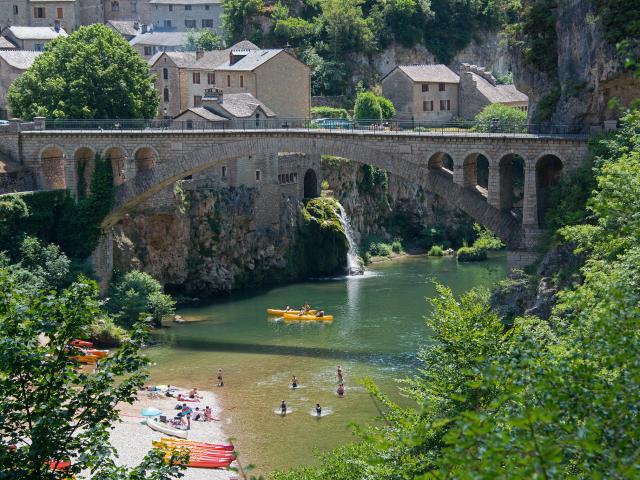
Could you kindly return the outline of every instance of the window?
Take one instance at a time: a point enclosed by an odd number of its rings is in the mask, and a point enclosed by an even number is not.
[[[244,82],[243,75],[240,75],[240,87],[243,88],[244,86]]]
[[[169,12],[171,12],[173,11],[173,5],[169,5],[169,10],[168,8]]]
[[[209,5],[205,5],[205,10],[208,10],[206,11],[210,10],[210,6]]]
[[[192,6],[190,5],[185,5],[185,11],[190,11],[192,10]]]
[[[256,181],[260,181],[261,179],[261,172],[260,170],[256,170],[255,173],[255,179]]]
[[[131,3],[131,7],[132,13],[137,13],[137,3],[136,1],[132,1]]]
[[[172,21],[170,20],[164,20],[164,27],[167,28],[172,28]]]
[[[119,1],[112,1],[111,4],[111,11],[114,12],[118,12],[119,10]]]
[[[61,7],[57,7],[57,14],[56,18],[60,19],[64,18],[63,13],[63,8]]]
[[[423,101],[423,111],[433,111],[433,101]]]
[[[169,73],[167,68],[163,68],[163,78],[164,80],[168,80],[169,76]]]
[[[33,49],[36,51],[43,51],[44,49],[44,44],[42,43],[35,43]]]
[[[255,123],[256,127],[259,127],[260,123],[260,114],[258,113],[256,113],[255,119]]]
[[[170,98],[169,93],[169,89],[165,87],[164,90],[163,96],[164,100],[164,102],[169,102]]]
[[[196,27],[196,20],[185,20],[184,23],[185,23],[185,27],[191,29],[195,29]]]
[[[421,85],[422,89],[422,92],[428,92],[429,90],[429,85],[425,83]]]
[[[145,46],[144,49],[144,54],[145,56],[149,56],[153,55],[153,50],[151,46]]]
[[[200,72],[193,72],[192,77],[192,83],[195,84],[200,84]]]
[[[450,109],[450,100],[440,100],[440,110],[443,111],[449,111]]]
[[[45,18],[46,16],[45,8],[43,7],[34,7],[34,18]]]
[[[215,83],[215,73],[211,73],[211,72],[207,74],[207,81],[208,85],[214,85]]]
[[[230,75],[227,75],[227,87],[230,87],[231,85],[231,79]]]
[[[202,28],[213,28],[213,19],[202,19]]]
[[[226,166],[222,166],[221,172],[222,174],[222,178],[226,178],[227,176],[227,168]]]
[[[186,124],[186,128],[189,129],[193,129],[193,120],[187,120]]]
[[[18,5],[14,5],[13,8],[13,13],[14,15],[18,15],[19,12]]]
[[[200,107],[202,104],[202,96],[197,95],[195,96],[194,97],[194,107]]]
[[[439,91],[446,91],[446,87],[445,83],[439,83]]]

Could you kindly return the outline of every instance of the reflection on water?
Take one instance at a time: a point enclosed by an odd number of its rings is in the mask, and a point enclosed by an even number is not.
[[[214,389],[217,368],[224,368],[225,387],[215,390],[220,394],[225,410],[218,415],[223,419],[227,433],[234,437],[244,460],[258,465],[257,473],[314,462],[313,448],[325,450],[354,439],[348,426],[350,422],[364,424],[372,420],[378,412],[360,382],[363,377],[370,376],[393,398],[400,399],[395,378],[409,375],[417,365],[416,352],[429,342],[429,334],[423,320],[428,308],[425,298],[435,294],[433,280],[446,284],[459,294],[475,286],[490,284],[506,275],[504,257],[499,257],[481,264],[460,264],[451,259],[412,258],[374,266],[365,276],[329,279],[235,294],[210,304],[179,311],[184,318],[205,317],[206,321],[179,325],[158,333],[163,345],[150,349],[150,356],[157,365],[152,372],[154,382]],[[306,302],[324,309],[336,319],[330,324],[304,323],[278,323],[268,319],[265,309],[293,305],[301,305]],[[337,396],[337,364],[344,368],[345,398]],[[309,414],[318,402],[332,414],[319,419]],[[283,399],[294,413],[285,417],[273,413]],[[293,390],[289,385],[294,374],[304,388]]]

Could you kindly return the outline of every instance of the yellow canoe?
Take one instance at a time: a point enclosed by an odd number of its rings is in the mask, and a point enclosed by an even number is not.
[[[80,355],[71,357],[73,359],[81,363],[90,364],[95,364],[99,358],[95,355]]]
[[[333,315],[325,315],[321,317],[314,315],[303,315],[301,316],[296,314],[292,314],[286,313],[284,316],[285,320],[300,321],[333,321]]]
[[[283,316],[286,314],[290,314],[297,315],[301,312],[298,310],[290,310],[288,311],[276,309],[268,309],[267,312],[269,315],[276,316]],[[315,310],[309,310],[309,314],[314,315],[317,311]]]

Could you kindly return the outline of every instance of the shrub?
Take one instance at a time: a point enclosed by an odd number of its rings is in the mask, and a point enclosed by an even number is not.
[[[501,250],[504,246],[503,242],[487,229],[483,227],[476,223],[473,227],[477,237],[476,238],[472,246],[477,249],[486,251],[491,250]]]
[[[395,238],[391,245],[392,251],[395,253],[400,253],[404,252],[404,249],[402,244],[400,240]]]
[[[323,106],[317,107],[311,107],[311,117],[315,119],[320,118],[327,118],[344,119],[349,120],[349,115],[346,109],[342,108],[329,107]]]
[[[357,95],[354,107],[354,118],[360,121],[365,121],[380,122],[382,119],[382,110],[377,95],[372,92],[361,92]]]
[[[374,242],[369,245],[368,252],[371,256],[386,257],[391,256],[393,250],[391,245],[387,243],[381,242]]]
[[[386,120],[392,119],[396,113],[395,108],[393,104],[390,100],[385,97],[381,96],[376,96],[381,109],[382,114],[382,118]]]
[[[473,131],[484,132],[490,132],[495,129],[499,130],[519,130],[525,128],[527,120],[527,113],[516,108],[500,104],[489,104],[481,112],[476,115],[474,119],[477,125],[473,127]]]
[[[97,345],[104,347],[119,347],[127,338],[127,333],[125,329],[115,324],[113,320],[108,317],[104,317],[97,320],[89,327],[89,339]]]
[[[457,255],[458,261],[467,262],[479,261],[483,261],[487,259],[487,254],[485,250],[481,250],[472,246],[473,247],[468,247],[464,246],[457,251]]]
[[[444,251],[443,247],[438,245],[433,245],[430,249],[427,254],[428,256],[437,257],[441,257],[444,255]]]

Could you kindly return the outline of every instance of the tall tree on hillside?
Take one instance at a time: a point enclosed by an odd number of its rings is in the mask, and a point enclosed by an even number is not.
[[[207,29],[203,29],[199,31],[195,30],[188,31],[185,46],[186,51],[196,51],[200,50],[205,51],[219,50],[224,47],[222,39],[218,34],[214,33]]]
[[[38,57],[32,67],[10,85],[7,97],[13,114],[24,119],[31,119],[36,116],[83,119],[100,118],[153,118],[156,114],[159,101],[147,63],[120,35],[103,25],[91,25],[79,29],[68,37],[59,37],[46,46],[44,53]]]

